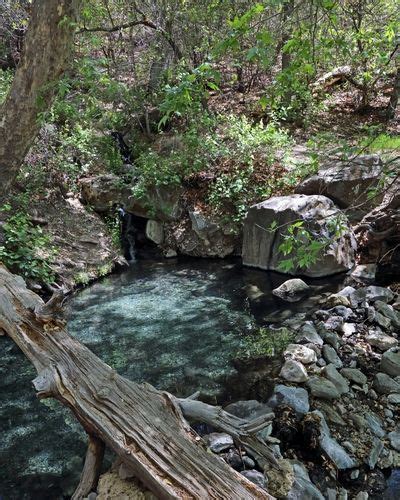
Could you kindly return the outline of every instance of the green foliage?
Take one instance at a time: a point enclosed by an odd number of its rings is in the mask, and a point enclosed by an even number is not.
[[[0,260],[11,270],[21,275],[25,278],[34,279],[46,283],[50,283],[54,281],[54,274],[49,264],[49,260],[56,250],[54,246],[52,246],[50,237],[46,235],[41,227],[33,225],[26,213],[19,211],[9,216],[2,227],[4,234],[4,243],[0,248]],[[4,205],[0,208],[2,212],[11,212],[11,205]]]
[[[287,345],[294,341],[295,337],[295,333],[287,328],[272,329],[270,328],[263,327],[247,335],[242,339],[238,354],[238,357],[248,359],[266,356],[271,357],[279,356],[286,349]]]
[[[177,83],[174,85],[167,84],[163,90],[163,97],[159,107],[162,114],[162,117],[159,123],[160,127],[166,124],[173,115],[189,117],[201,111],[208,94],[209,90],[218,90],[218,84],[220,77],[219,73],[213,69],[210,63],[204,63],[189,72],[184,70],[178,71],[175,77]]]
[[[392,136],[385,133],[382,133],[372,139],[368,138],[361,142],[361,147],[366,148],[371,152],[389,152],[391,151],[396,152],[400,151],[400,135]]]

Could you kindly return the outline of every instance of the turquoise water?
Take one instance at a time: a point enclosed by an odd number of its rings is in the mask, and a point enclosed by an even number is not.
[[[164,261],[139,261],[122,273],[111,276],[78,293],[70,302],[68,311],[69,331],[120,373],[135,381],[145,381],[183,397],[200,389],[204,401],[225,402],[237,390],[240,377],[232,363],[237,353],[242,335],[263,322],[263,318],[277,313],[292,317],[295,308],[304,309],[308,303],[287,306],[271,295],[271,289],[284,281],[285,277],[242,268],[238,262],[200,260]],[[9,339],[0,337],[1,360],[0,371],[0,393],[1,397],[0,418],[0,499],[5,500],[57,499],[68,497],[77,483],[85,452],[85,437],[73,416],[55,401],[40,402],[36,399],[31,382],[35,375],[32,367]],[[315,291],[334,290],[340,280],[329,279],[329,284],[315,282]],[[250,301],[247,290],[256,286],[261,296]],[[239,397],[246,398],[246,393],[242,392]]]

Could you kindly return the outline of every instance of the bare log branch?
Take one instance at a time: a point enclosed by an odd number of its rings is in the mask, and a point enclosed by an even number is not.
[[[72,496],[72,500],[80,500],[87,496],[92,491],[96,489],[101,470],[101,466],[103,461],[105,448],[104,442],[93,436],[89,436],[88,447],[84,465],[79,484]]]

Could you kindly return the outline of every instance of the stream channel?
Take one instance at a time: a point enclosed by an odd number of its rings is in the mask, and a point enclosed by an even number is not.
[[[68,303],[68,327],[70,332],[121,374],[137,382],[145,381],[180,396],[187,396],[200,389],[202,400],[221,404],[237,399],[267,398],[268,394],[254,394],[241,380],[246,378],[233,362],[237,357],[244,337],[253,329],[273,321],[277,324],[297,311],[304,311],[312,306],[312,300],[304,300],[296,304],[284,303],[273,295],[272,290],[286,280],[287,276],[243,268],[238,260],[175,259],[171,260],[141,260],[134,263],[126,270],[108,277],[77,293]],[[30,381],[35,377],[34,369],[8,338],[0,337],[0,433],[0,500],[67,499],[78,482],[86,449],[85,436],[73,415],[56,401],[51,400],[38,402]],[[313,288],[311,296],[338,290],[344,278],[340,277],[308,281]]]

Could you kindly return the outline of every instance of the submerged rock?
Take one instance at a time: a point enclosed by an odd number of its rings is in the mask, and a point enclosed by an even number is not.
[[[345,218],[341,212],[334,206],[333,202],[324,196],[307,196],[298,194],[289,196],[275,197],[251,207],[248,212],[244,224],[244,231],[242,255],[244,265],[261,268],[266,270],[281,271],[279,264],[283,258],[279,250],[286,234],[284,229],[296,221],[303,221],[304,229],[310,232],[316,239],[323,238],[332,239],[333,235],[329,223],[329,219],[339,216]],[[352,232],[348,227],[343,233],[320,258],[317,263],[305,269],[299,269],[291,270],[291,273],[314,277],[327,276],[350,269],[354,261],[355,238]],[[275,222],[278,229],[270,229]]]
[[[310,288],[303,280],[294,278],[286,281],[281,285],[277,288],[272,291],[273,294],[286,301],[291,302],[296,302],[302,299],[308,292]]]

